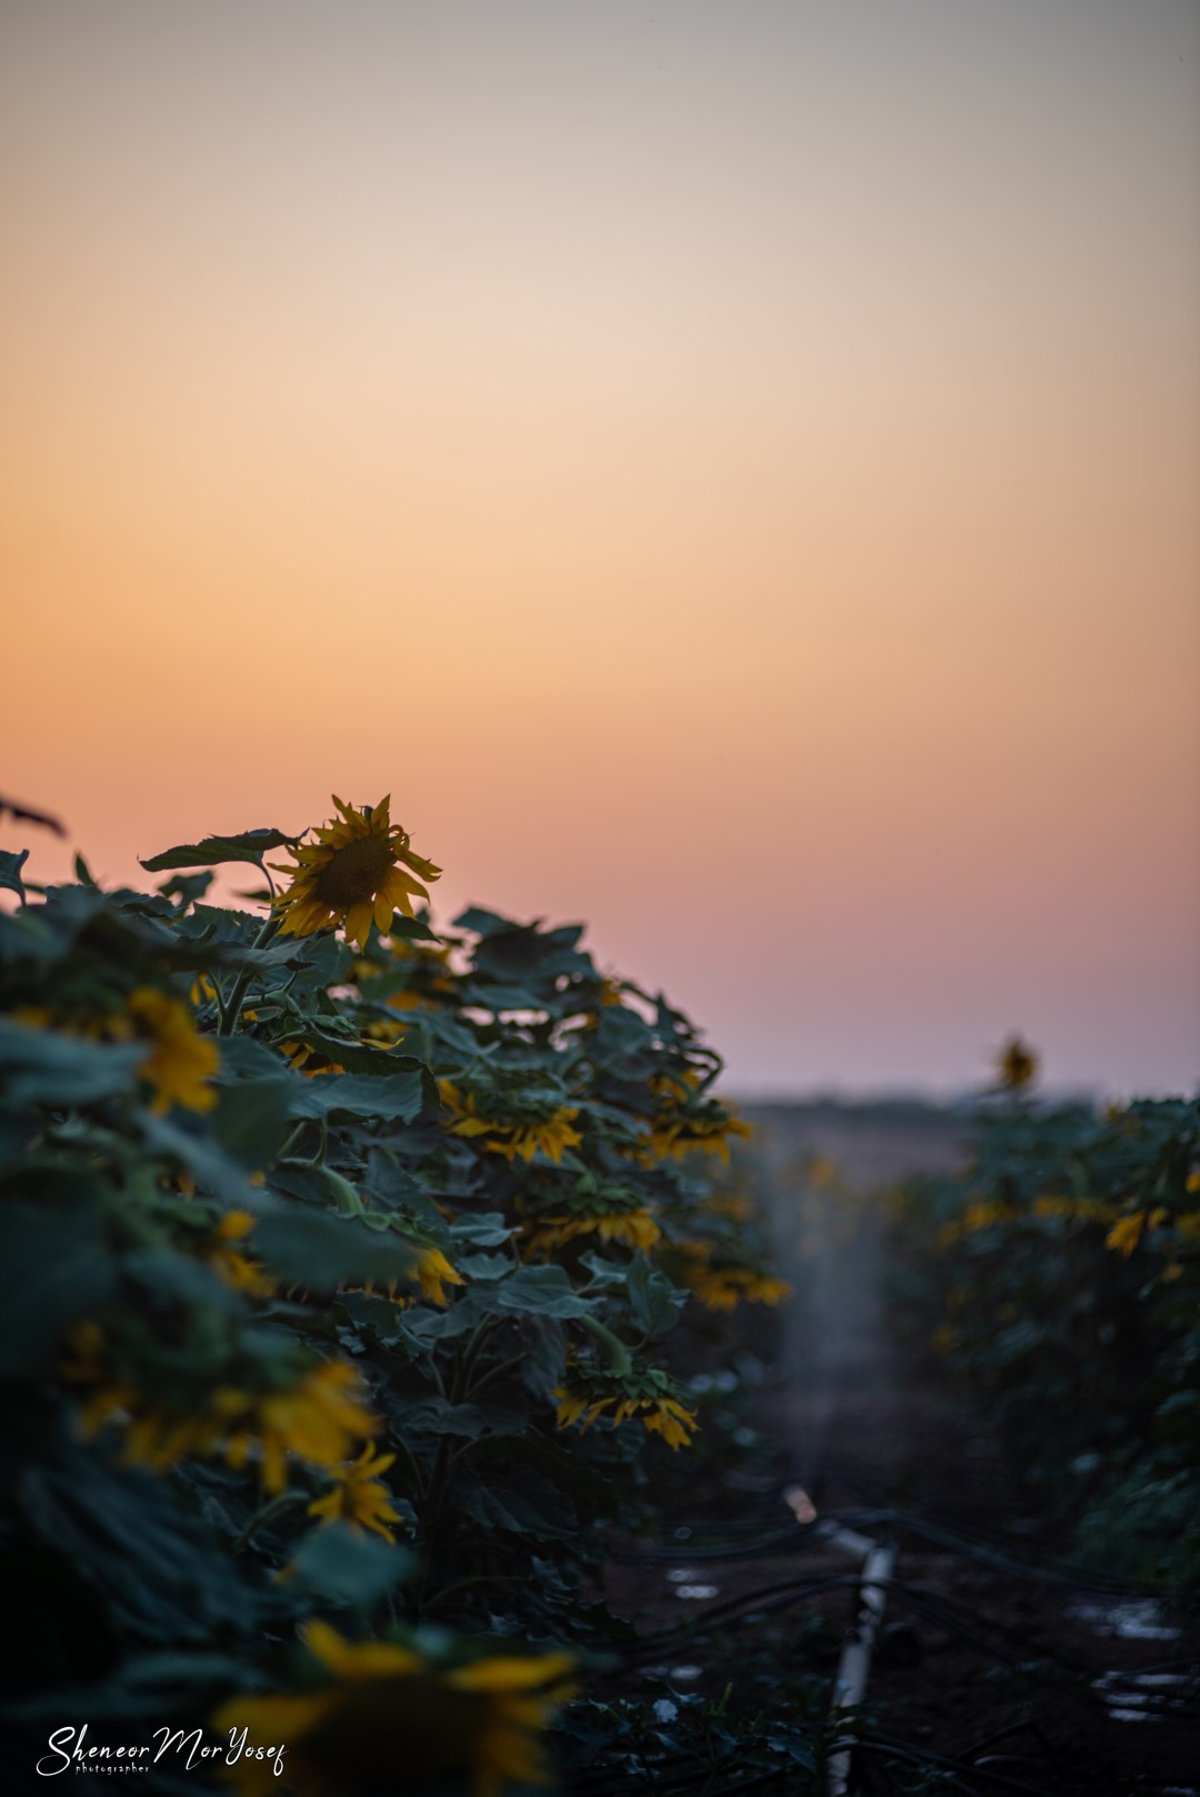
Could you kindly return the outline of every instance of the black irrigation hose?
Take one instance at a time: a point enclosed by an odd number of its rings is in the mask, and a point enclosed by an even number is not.
[[[681,1542],[673,1549],[661,1547],[613,1552],[611,1558],[620,1564],[657,1563],[670,1564],[691,1561],[727,1561],[764,1557],[772,1553],[798,1550],[811,1545],[816,1524],[798,1525],[794,1524],[748,1544],[733,1546],[692,1546],[687,1542]]]
[[[742,1612],[765,1615],[826,1592],[860,1585],[860,1577],[850,1571],[813,1580],[785,1581],[748,1592],[707,1608],[681,1626],[646,1636],[622,1657],[622,1665],[654,1656],[706,1629],[730,1627]],[[974,1630],[979,1617],[949,1598],[938,1598],[892,1578],[891,1587],[989,1658],[1009,1661],[1014,1667],[1022,1664],[1019,1653],[1010,1653]],[[1094,1670],[1053,1650],[1039,1650],[1037,1658],[1054,1660],[1077,1677],[1094,1678]],[[1019,1651],[1020,1643],[1001,1627],[1001,1636]],[[1176,1660],[1169,1665],[1191,1667],[1189,1660]],[[1137,1674],[1129,1677],[1137,1685]]]
[[[1008,1666],[1028,1678],[1041,1677],[1031,1669],[1028,1660],[1017,1657],[978,1634],[963,1621],[956,1607],[893,1580],[889,1588],[901,1602],[945,1627],[985,1657]],[[1179,1699],[1168,1693],[1145,1689],[1136,1670],[1127,1674],[1111,1673],[1114,1700],[1119,1700],[1122,1687],[1137,1695],[1140,1708],[1148,1715],[1160,1715],[1187,1724],[1200,1720],[1200,1706]],[[1085,1700],[1105,1710],[1112,1707],[1110,1701],[1095,1688],[1096,1672],[1048,1648],[1038,1655],[1039,1663],[1048,1661],[1061,1673],[1065,1673]]]
[[[953,1599],[935,1595],[903,1582],[893,1580],[893,1587],[953,1630],[994,1658],[1005,1659],[1008,1655],[981,1636],[974,1633],[974,1616]],[[1140,1688],[1146,1673],[1181,1667],[1200,1676],[1200,1666],[1189,1659],[1130,1669],[1127,1673],[1115,1670],[1103,1675],[1116,1684]],[[1039,1647],[1036,1657],[1040,1660],[1049,1660],[1074,1676],[1091,1681],[1100,1675],[1093,1669],[1047,1645]],[[992,1624],[993,1628],[1011,1647],[1020,1648],[1020,1638],[1002,1625]],[[1011,1663],[1022,1665],[1027,1661],[1018,1658]]]
[[[850,1574],[804,1584],[767,1588],[773,1594],[753,1593],[724,1605],[716,1618],[710,1609],[670,1635],[649,1638],[624,1657],[608,1678],[630,1671],[652,1658],[669,1657],[675,1649],[686,1650],[698,1634],[712,1627],[732,1630],[751,1620],[775,1613],[825,1591],[857,1585],[859,1581]],[[1046,1648],[1038,1656],[1038,1665],[1048,1660],[1060,1674],[1065,1674],[1082,1698],[1097,1707],[1108,1710],[1124,1689],[1138,1698],[1139,1708],[1149,1716],[1160,1715],[1187,1726],[1200,1720],[1200,1706],[1169,1693],[1146,1689],[1138,1671],[1110,1674],[1112,1698],[1095,1689],[1096,1672]],[[1037,1676],[1027,1660],[977,1633],[954,1606],[892,1580],[889,1587],[900,1601],[949,1631],[987,1659],[1006,1665],[1028,1679]],[[1175,1662],[1192,1669],[1191,1662]]]
[[[683,1644],[712,1627],[728,1627],[747,1618],[738,1616],[739,1610],[755,1616],[772,1614],[807,1598],[838,1588],[856,1588],[861,1582],[857,1574],[832,1574],[817,1580],[783,1583],[729,1599],[698,1614],[677,1628],[644,1638],[621,1657],[619,1670],[648,1658],[653,1659],[670,1650],[676,1643]]]
[[[805,1581],[789,1581],[755,1590],[711,1606],[676,1628],[645,1637],[619,1658],[616,1674],[685,1647],[700,1634],[739,1626],[750,1618],[774,1614],[800,1601],[838,1589],[856,1588],[862,1583],[858,1574],[846,1573]],[[983,1656],[1025,1673],[1030,1655],[1021,1651],[1022,1643],[1005,1630],[1000,1630],[1004,1645],[977,1630],[974,1617],[951,1599],[940,1598],[893,1579],[888,1586],[901,1600],[944,1627]],[[1192,1707],[1164,1694],[1146,1691],[1140,1674],[1162,1668],[1155,1662],[1155,1667],[1108,1675],[1115,1689],[1125,1686],[1139,1694],[1144,1709],[1162,1711],[1181,1718],[1188,1716]],[[1091,1700],[1104,1705],[1105,1700],[1092,1687],[1098,1673],[1052,1648],[1040,1646],[1035,1656],[1039,1662],[1049,1661],[1074,1680],[1085,1680]],[[1164,1662],[1166,1666],[1193,1670],[1192,1661]]]
[[[994,1772],[987,1768],[967,1765],[954,1758],[875,1735],[857,1737],[854,1744],[855,1751],[877,1752],[888,1757],[901,1759],[917,1765],[932,1767],[949,1772],[964,1789],[970,1791],[972,1780],[1020,1793],[1022,1797],[1062,1797],[1060,1793]]]
[[[815,1580],[770,1585],[712,1607],[672,1631],[649,1635],[623,1656],[610,1677],[635,1668],[647,1660],[658,1659],[686,1646],[697,1634],[739,1626],[753,1617],[768,1616],[831,1590],[846,1590],[861,1585],[856,1575],[846,1572]],[[1001,1629],[1004,1645],[974,1630],[975,1617],[950,1599],[937,1598],[893,1578],[888,1587],[901,1602],[937,1623],[986,1658],[1035,1678],[1026,1658],[1020,1655],[1020,1643]],[[1147,1691],[1139,1682],[1139,1671],[1112,1674],[1113,1687],[1129,1686],[1139,1697],[1145,1713],[1167,1714],[1179,1722],[1193,1721],[1193,1706],[1165,1693]],[[1080,1694],[1099,1707],[1111,1707],[1095,1688],[1096,1671],[1047,1647],[1037,1654],[1038,1663],[1048,1660],[1081,1688]],[[1192,1662],[1170,1662],[1190,1669]]]
[[[1157,1592],[1100,1575],[1088,1576],[1045,1555],[1033,1560],[1018,1558],[995,1536],[962,1524],[952,1529],[911,1513],[888,1507],[826,1515],[822,1520],[855,1526],[883,1524],[910,1532],[956,1554],[1031,1582],[1098,1595],[1158,1598]],[[968,1797],[976,1797],[981,1785],[1030,1797],[1057,1797],[1056,1793],[1000,1772],[979,1757],[983,1750],[1030,1728],[1045,1756],[1030,1763],[1055,1766],[1057,1757],[1032,1714],[987,1736],[962,1757],[951,1757],[879,1736],[857,1737],[854,1745],[867,1753],[945,1772]],[[857,1575],[832,1575],[826,1578],[777,1584],[713,1605],[680,1627],[645,1638],[621,1663],[624,1670],[688,1645],[698,1634],[733,1628],[827,1591],[859,1585]],[[1196,1671],[1195,1662],[1177,1658],[1106,1676],[1108,1693],[1096,1689],[1097,1671],[1040,1644],[1035,1657],[1068,1677],[1083,1699],[1108,1711],[1124,1690],[1137,1695],[1141,1712],[1187,1725],[1200,1720],[1200,1707],[1176,1695],[1145,1687],[1145,1675],[1157,1671]],[[615,1554],[625,1564],[744,1560],[808,1549],[826,1538],[819,1525],[796,1525],[730,1545],[677,1543],[674,1548],[659,1547]],[[1012,1652],[977,1631],[974,1617],[951,1599],[942,1599],[893,1580],[889,1586],[898,1598],[994,1662],[1005,1663],[1027,1677],[1035,1676],[1027,1658],[1020,1658],[1021,1640],[1001,1626],[1000,1632]],[[764,1788],[794,1769],[780,1769],[725,1787],[730,1792]],[[685,1790],[711,1777],[711,1768],[703,1767],[668,1786],[653,1786],[664,1793]],[[616,1797],[617,1785],[588,1783],[588,1797]],[[885,1763],[879,1768],[893,1789],[895,1785]],[[1167,1782],[1152,1788],[1171,1789]]]
[[[682,1540],[674,1547],[664,1545],[615,1551],[610,1558],[621,1564],[701,1562],[724,1562],[801,1551],[827,1538],[821,1523],[834,1523],[852,1528],[883,1526],[906,1530],[948,1550],[1014,1576],[1095,1595],[1156,1599],[1161,1595],[1149,1587],[1097,1573],[1090,1575],[1051,1556],[1020,1557],[1002,1538],[962,1522],[950,1527],[892,1506],[828,1513],[816,1522],[777,1529],[749,1543],[694,1545]]]
[[[1037,1582],[1048,1583],[1089,1593],[1132,1598],[1156,1598],[1160,1595],[1149,1588],[1099,1574],[1089,1575],[1050,1556],[1027,1559],[1016,1555],[996,1537],[964,1526],[954,1530],[911,1513],[890,1508],[840,1514],[839,1519],[852,1527],[882,1525],[907,1530],[941,1546],[999,1570]]]
[[[935,1526],[942,1524],[962,1537],[974,1536],[982,1544],[990,1544],[1011,1557],[1011,1543],[1005,1538],[978,1525],[966,1524],[958,1517],[932,1506],[926,1518],[914,1517],[912,1513],[895,1510],[887,1498],[885,1484],[868,1470],[864,1471],[862,1462],[851,1459],[841,1459],[823,1469],[824,1476],[875,1495],[875,1505],[884,1509],[889,1517],[901,1517]],[[1046,1567],[1060,1570],[1064,1578],[1078,1580],[1082,1588],[1090,1590],[1109,1590],[1130,1595],[1154,1596],[1158,1595],[1147,1586],[1101,1573],[1089,1576],[1076,1567],[1052,1555],[1036,1554],[1035,1559]]]
[[[969,1764],[986,1749],[1023,1731],[1036,1728],[1036,1720],[1031,1712],[1017,1721],[1005,1725],[989,1734],[963,1751],[961,1757]]]

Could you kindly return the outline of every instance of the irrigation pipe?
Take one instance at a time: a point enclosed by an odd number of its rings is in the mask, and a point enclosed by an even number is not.
[[[896,1547],[890,1542],[879,1543],[846,1528],[817,1524],[817,1529],[831,1544],[861,1560],[858,1614],[846,1637],[839,1662],[831,1707],[831,1719],[836,1723],[839,1713],[854,1710],[864,1701],[875,1640],[886,1605],[887,1589],[895,1565]],[[828,1767],[828,1797],[849,1797],[852,1747],[848,1745],[832,1755]]]

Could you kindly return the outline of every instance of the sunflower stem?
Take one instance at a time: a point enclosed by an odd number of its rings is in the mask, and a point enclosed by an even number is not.
[[[218,1036],[231,1035],[236,1029],[240,1013],[240,1008],[254,975],[254,968],[246,968],[238,977],[227,1000],[222,1007],[219,1000]],[[271,913],[264,921],[251,946],[253,951],[264,947],[280,929],[281,921],[277,915]]]
[[[279,1164],[292,1158],[294,1150],[298,1147],[310,1120],[304,1119],[294,1125],[279,1151],[276,1157],[276,1163]]]
[[[290,1491],[278,1495],[270,1499],[254,1513],[234,1542],[232,1550],[235,1554],[241,1552],[249,1543],[253,1536],[263,1524],[297,1503],[306,1501],[306,1494],[298,1491]]]
[[[632,1360],[628,1348],[616,1335],[594,1317],[586,1314],[578,1318],[579,1323],[592,1334],[607,1351],[610,1371],[617,1377],[626,1377],[632,1372]]]

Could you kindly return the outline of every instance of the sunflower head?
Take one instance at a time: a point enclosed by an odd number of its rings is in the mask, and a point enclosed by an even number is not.
[[[411,917],[414,897],[429,899],[425,882],[438,879],[442,870],[411,850],[408,833],[390,821],[390,794],[374,807],[353,808],[333,795],[338,815],[314,832],[315,841],[289,849],[295,864],[275,868],[291,877],[291,884],[275,901],[284,933],[301,936],[344,923],[347,939],[364,951],[372,922],[381,933],[389,929],[396,908]]]
[[[1013,1035],[1001,1050],[996,1062],[997,1084],[1001,1090],[1016,1093],[1024,1092],[1033,1084],[1039,1072],[1039,1060],[1037,1055],[1019,1035]]]

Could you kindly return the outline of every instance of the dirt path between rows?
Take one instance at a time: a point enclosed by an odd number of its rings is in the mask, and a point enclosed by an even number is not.
[[[816,1105],[754,1107],[760,1175],[774,1215],[780,1270],[797,1289],[785,1326],[781,1376],[762,1397],[759,1422],[780,1448],[777,1464],[809,1492],[821,1517],[845,1516],[869,1536],[894,1535],[900,1549],[867,1695],[872,1729],[915,1757],[886,1765],[876,1753],[859,1757],[855,1790],[1039,1792],[1044,1797],[1134,1797],[1134,1793],[1200,1794],[1200,1629],[1145,1599],[1061,1567],[1058,1543],[962,1394],[905,1370],[887,1308],[884,1226],[878,1203],[863,1196],[912,1172],[953,1170],[968,1150],[963,1119],[915,1107],[866,1112]],[[848,1562],[825,1544],[778,1555],[690,1569],[682,1546],[678,1564],[614,1577],[618,1607],[648,1633],[663,1626],[684,1580],[702,1578],[715,1606],[786,1580],[844,1573]],[[838,1642],[854,1611],[854,1593],[841,1589],[811,1601],[826,1630],[799,1631],[811,1664],[832,1676]],[[769,1530],[788,1527],[789,1513],[776,1488],[747,1494],[747,1509]],[[919,1784],[921,1755],[955,1761],[959,1783]]]

